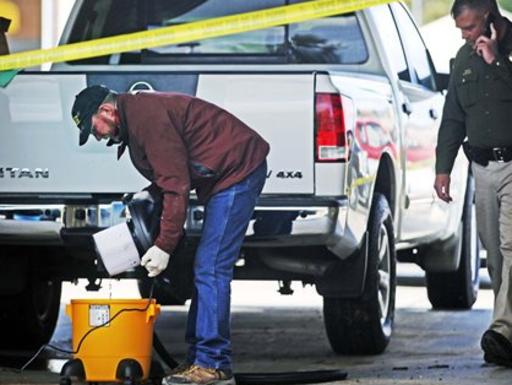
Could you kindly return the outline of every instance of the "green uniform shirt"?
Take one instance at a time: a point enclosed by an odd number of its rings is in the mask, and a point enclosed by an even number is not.
[[[485,148],[512,146],[512,65],[509,56],[512,52],[512,23],[506,19],[507,24],[505,33],[498,43],[498,54],[494,63],[488,65],[484,59],[475,53],[470,44],[465,44],[457,53],[451,73],[449,85],[443,112],[443,116],[438,136],[436,152],[436,174],[450,174],[460,146],[467,136],[470,145]]]

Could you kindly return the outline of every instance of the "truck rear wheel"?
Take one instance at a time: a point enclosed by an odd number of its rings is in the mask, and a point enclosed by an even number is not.
[[[480,267],[479,246],[479,242],[476,224],[476,217],[474,201],[475,192],[473,176],[469,174],[465,198],[462,219],[462,231],[460,263],[458,269],[453,272],[444,272],[440,273],[426,272],[426,280],[428,297],[434,309],[470,309],[476,300],[479,287],[479,271]]]
[[[377,354],[383,352],[390,341],[394,320],[396,279],[396,258],[392,217],[387,201],[383,195],[376,193],[374,198],[368,226],[368,264],[366,280],[362,296],[356,299],[330,298],[324,296],[324,321],[328,338],[332,348],[337,354]]]
[[[54,331],[58,318],[60,308],[61,288],[61,281],[37,280],[33,279],[25,288],[22,292],[14,295],[0,296],[2,303],[0,310],[0,347],[12,349],[37,349],[42,345],[48,343]]]

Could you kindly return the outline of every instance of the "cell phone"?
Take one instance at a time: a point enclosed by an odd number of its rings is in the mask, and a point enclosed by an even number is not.
[[[491,27],[490,27],[491,25],[494,21],[494,14],[490,13],[489,14],[486,21],[486,26],[484,34],[486,37],[490,38],[492,34]]]

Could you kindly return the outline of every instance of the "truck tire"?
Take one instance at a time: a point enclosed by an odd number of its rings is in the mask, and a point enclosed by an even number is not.
[[[462,218],[462,242],[459,268],[453,272],[446,272],[440,273],[430,272],[426,272],[426,281],[428,297],[434,309],[470,309],[476,301],[479,287],[480,251],[480,245],[476,225],[476,219],[474,199],[475,195],[475,190],[473,177],[470,173],[468,180],[465,196]]]
[[[367,274],[362,296],[355,299],[334,298],[324,297],[323,303],[324,320],[327,336],[333,350],[339,354],[349,354],[364,355],[382,353],[388,345],[392,332],[394,320],[396,280],[396,261],[395,242],[391,212],[387,201],[383,195],[376,193],[373,202],[368,225],[368,237]]]
[[[0,296],[2,302],[2,306],[0,310],[0,347],[12,349],[25,349],[34,350],[49,342],[54,331],[58,318],[60,308],[61,288],[61,281],[35,280],[33,279],[22,292],[14,295]]]

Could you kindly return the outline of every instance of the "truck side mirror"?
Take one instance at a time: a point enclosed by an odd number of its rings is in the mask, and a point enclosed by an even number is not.
[[[9,28],[11,21],[12,20],[2,17],[0,17],[0,55],[5,55],[9,54],[9,50],[7,42],[6,35],[5,35]]]
[[[441,92],[447,90],[448,88],[449,81],[450,77],[450,74],[442,73],[436,73],[435,77],[437,90]]]
[[[451,58],[449,61],[449,70],[451,74],[453,71],[455,60],[455,58]]]
[[[437,73],[436,76],[436,83],[438,91],[446,91],[448,88],[449,83],[450,75],[453,71],[454,63],[455,59],[451,58],[449,62],[449,72],[448,74],[444,73]]]

